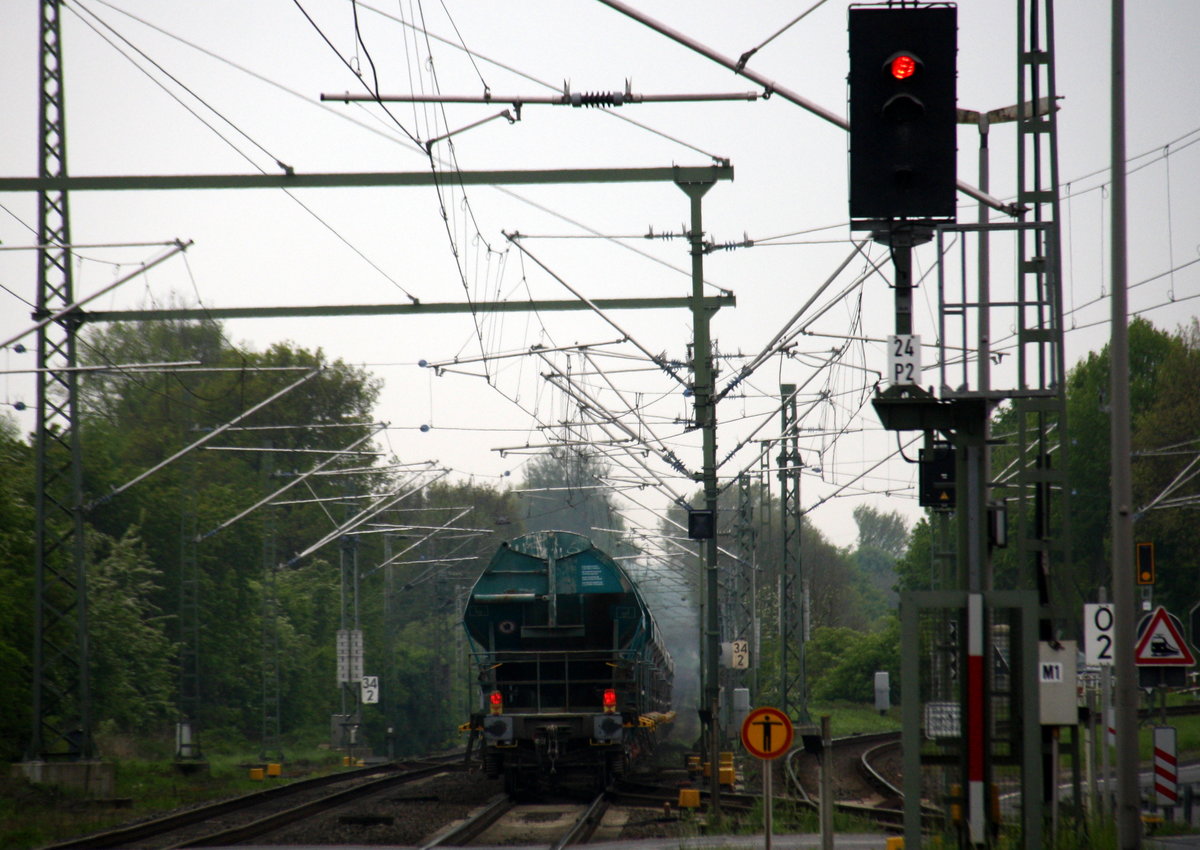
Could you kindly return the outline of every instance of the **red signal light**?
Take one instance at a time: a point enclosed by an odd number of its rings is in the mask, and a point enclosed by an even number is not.
[[[617,694],[615,689],[608,688],[604,691],[603,698],[603,705],[605,713],[615,713],[617,702]]]
[[[897,55],[891,60],[890,67],[890,71],[893,77],[898,80],[904,80],[913,76],[917,68],[917,60],[911,55],[902,53]]]
[[[498,715],[503,713],[503,697],[500,691],[492,691],[489,697],[491,714]]]

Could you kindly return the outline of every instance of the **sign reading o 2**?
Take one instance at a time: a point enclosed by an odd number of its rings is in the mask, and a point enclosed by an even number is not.
[[[1089,666],[1112,666],[1115,659],[1113,649],[1114,625],[1113,605],[1109,603],[1090,603],[1084,605],[1085,663]]]

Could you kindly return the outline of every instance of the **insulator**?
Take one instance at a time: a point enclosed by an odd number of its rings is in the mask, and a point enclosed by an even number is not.
[[[616,92],[576,92],[570,94],[572,107],[596,107],[619,106],[623,105],[625,99],[623,94]]]

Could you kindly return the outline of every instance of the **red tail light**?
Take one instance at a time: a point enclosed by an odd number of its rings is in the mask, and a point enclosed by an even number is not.
[[[608,688],[604,691],[603,698],[603,706],[605,713],[615,713],[617,704],[617,694],[615,689]]]
[[[490,709],[491,714],[498,715],[503,713],[503,697],[500,691],[494,691],[489,695]]]

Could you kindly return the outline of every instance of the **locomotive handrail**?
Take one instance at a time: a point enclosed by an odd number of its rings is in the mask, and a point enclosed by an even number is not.
[[[531,592],[510,592],[508,593],[494,593],[490,594],[478,593],[473,594],[472,599],[477,602],[510,602],[533,601],[546,598],[544,594],[539,594]]]
[[[471,653],[479,667],[478,679],[481,685],[498,690],[509,689],[505,699],[505,709],[507,713],[564,712],[595,709],[599,704],[599,691],[608,687],[619,687],[631,694],[640,690],[639,675],[640,662],[633,650],[556,650],[512,650],[477,652]]]

